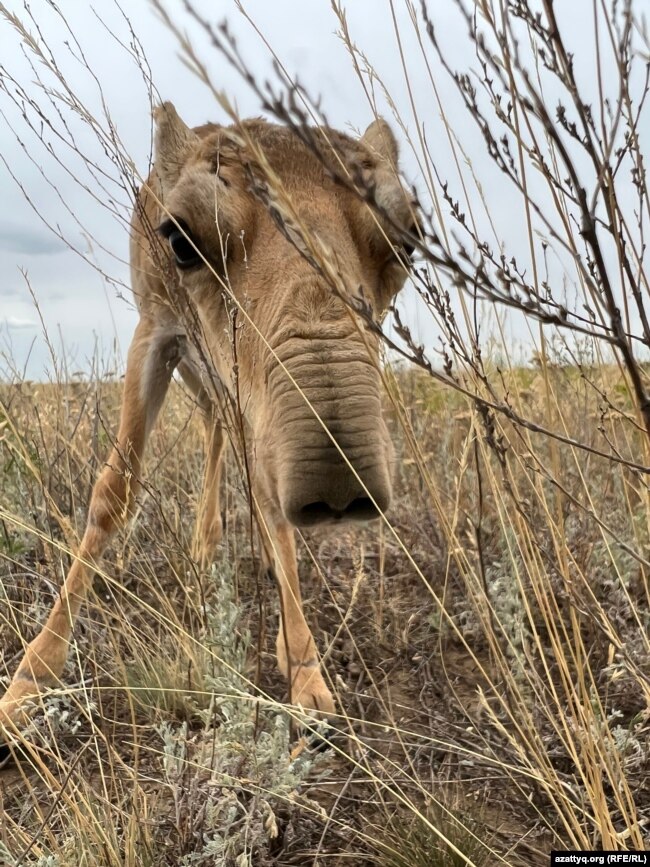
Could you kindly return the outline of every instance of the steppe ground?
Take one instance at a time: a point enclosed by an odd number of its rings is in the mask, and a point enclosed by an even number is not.
[[[0,774],[0,863],[63,867],[82,865],[424,865],[479,864],[546,865],[551,847],[646,840],[650,826],[648,684],[648,495],[645,474],[478,411],[473,404],[411,369],[388,374],[387,412],[397,451],[394,499],[388,516],[396,534],[379,524],[305,534],[298,546],[306,610],[343,713],[332,749],[317,752],[284,708],[285,686],[273,663],[278,597],[261,575],[242,483],[229,460],[223,489],[224,543],[213,571],[201,574],[190,555],[201,482],[203,449],[198,412],[175,383],[148,451],[146,491],[137,520],[112,544],[81,617],[63,688],[50,694],[27,734],[28,745]],[[117,426],[120,384],[109,376],[51,384],[16,382],[0,387],[0,678],[5,684],[54,599],[83,526],[89,494]],[[645,446],[617,369],[582,370],[551,364],[494,372],[510,403],[564,436],[642,460]]]

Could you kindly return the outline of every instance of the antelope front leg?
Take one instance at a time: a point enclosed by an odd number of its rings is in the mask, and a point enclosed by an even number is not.
[[[324,680],[314,639],[304,616],[297,565],[294,530],[288,523],[282,523],[266,526],[265,549],[272,553],[272,571],[277,581],[280,594],[281,617],[276,644],[278,667],[287,679],[289,687],[289,698],[292,703],[301,705],[306,709],[315,710],[327,715],[335,713],[335,704],[332,694]]]
[[[65,663],[74,624],[82,603],[91,589],[95,566],[109,541],[117,529],[124,524],[133,511],[145,442],[164,399],[172,373],[182,353],[184,337],[158,331],[152,323],[142,319],[137,327],[128,355],[120,423],[116,444],[93,489],[86,528],[78,552],[50,614],[39,634],[27,647],[23,658],[0,704],[0,731],[9,734],[27,721],[27,707],[43,688],[59,682]]]

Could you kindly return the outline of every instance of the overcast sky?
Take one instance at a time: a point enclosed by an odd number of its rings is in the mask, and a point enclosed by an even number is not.
[[[64,163],[60,165],[34,137],[7,93],[0,93],[0,153],[17,179],[0,163],[3,208],[0,212],[0,349],[31,377],[40,377],[51,366],[34,297],[54,345],[63,333],[72,371],[86,369],[96,344],[105,360],[124,355],[137,318],[127,290],[118,285],[127,282],[128,234],[122,221],[110,213],[113,199],[120,214],[126,213],[127,197],[116,182],[120,173],[66,106],[60,104],[59,128],[67,123],[107,178],[101,190],[60,140],[45,128],[44,138]],[[82,103],[99,117],[106,108],[123,143],[139,171],[146,174],[151,144],[148,91],[134,60],[118,40],[128,46],[132,36],[119,8],[110,1],[94,4],[72,0],[59,0],[59,15],[47,0],[32,0],[29,5],[36,23],[29,23],[21,0],[4,0],[9,10],[25,21],[31,33],[48,46]],[[284,65],[320,102],[331,125],[362,131],[373,118],[370,105],[337,32],[340,26],[328,0],[244,0],[245,9]],[[395,0],[394,9],[401,40],[401,55],[388,0],[349,0],[345,5],[351,37],[370,60],[413,133],[410,98],[413,94],[428,141],[438,153],[441,177],[454,177],[453,161],[405,0]],[[171,100],[189,125],[226,120],[211,94],[179,58],[177,42],[147,0],[133,0],[125,5],[132,28],[142,43],[158,93]],[[526,241],[522,210],[504,189],[502,177],[489,162],[448,78],[434,65],[437,86],[457,133],[480,176],[494,219],[502,222],[515,249]],[[189,37],[215,82],[236,105],[242,116],[260,115],[259,99],[211,45],[177,0],[168,0],[166,7]],[[195,0],[196,9],[216,23],[226,18],[246,61],[259,79],[274,78],[270,50],[231,0]],[[452,61],[461,69],[475,64],[470,44],[451,0],[437,0],[428,5]],[[0,20],[1,65],[43,106],[44,97],[25,58],[26,49],[10,23]],[[563,9],[584,75],[592,78],[590,36],[585,24],[592,0],[568,0]],[[428,344],[436,342],[435,328],[407,291],[402,305],[417,334]],[[417,159],[403,146],[405,175],[419,184]],[[115,282],[106,279],[67,244],[87,255]],[[376,92],[379,109],[390,118],[390,109],[379,87]],[[96,82],[79,58],[81,51],[103,91],[103,105]],[[411,93],[407,87],[400,57],[409,65]],[[65,238],[59,239],[46,223]],[[14,86],[5,79],[10,94]]]

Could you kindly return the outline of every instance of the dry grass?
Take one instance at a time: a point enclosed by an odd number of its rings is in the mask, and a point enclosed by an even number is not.
[[[387,521],[377,526],[302,537],[299,548],[306,609],[342,712],[331,750],[318,753],[298,737],[299,712],[288,707],[272,654],[278,600],[260,576],[241,479],[230,463],[225,478],[225,537],[219,563],[201,574],[190,554],[202,469],[200,433],[191,400],[175,384],[149,448],[147,488],[138,521],[112,544],[77,632],[63,686],[46,697],[11,767],[0,776],[0,862],[48,867],[255,865],[546,865],[551,848],[643,849],[650,835],[650,496],[650,439],[646,243],[650,207],[642,137],[650,96],[648,28],[632,3],[592,4],[592,44],[581,38],[577,57],[559,4],[454,0],[471,48],[472,69],[456,69],[453,48],[440,36],[435,8],[406,1],[407,17],[392,19],[409,105],[396,103],[348,27],[343,6],[333,4],[343,43],[374,113],[380,96],[418,164],[422,231],[405,239],[417,252],[412,284],[441,339],[434,349],[419,347],[393,310],[397,349],[413,361],[412,368],[385,368],[386,405],[398,453],[395,496]],[[51,605],[81,533],[91,486],[115,433],[120,387],[108,377],[75,381],[64,372],[51,386],[20,381],[9,358],[0,392],[0,623],[5,682]],[[23,22],[5,13],[27,48],[40,91],[2,74],[3,99],[16,110],[32,147],[68,170],[82,189],[115,185],[123,196],[115,214],[125,221],[138,177],[107,112],[81,106],[26,9]],[[323,119],[316,104],[282,75],[276,88],[258,84],[248,71],[228,30],[205,23],[187,0],[184,9],[257,94],[263,107],[313,147],[309,124]],[[188,64],[212,91],[225,112],[235,113],[184,35],[183,20],[167,18]],[[146,60],[126,20],[125,50],[140,68],[149,100],[156,94]],[[528,365],[513,360],[511,335],[519,327],[535,360]],[[333,262],[302,238],[336,292],[341,282]],[[340,181],[375,207],[374,193],[342,166]],[[81,145],[90,135],[111,164],[105,177]],[[415,95],[410,87],[414,63],[424,64],[428,85]],[[440,79],[451,81],[458,102],[441,98]],[[283,200],[277,218],[291,223],[292,202]],[[270,176],[260,179],[260,191],[280,195]],[[485,183],[504,200],[505,208],[487,200]],[[445,175],[438,155],[444,145],[449,159]],[[526,229],[511,242],[512,221]],[[402,50],[412,27],[414,51]],[[471,133],[456,123],[465,110]]]
[[[633,470],[534,436],[527,442],[505,424],[491,432],[507,456],[501,465],[471,404],[410,370],[389,377],[399,407],[388,406],[400,455],[391,521],[398,538],[375,526],[334,535],[309,534],[300,547],[307,610],[343,711],[334,750],[318,756],[299,748],[293,767],[283,682],[275,672],[271,642],[277,610],[275,592],[261,583],[249,539],[245,500],[235,473],[226,475],[224,559],[213,575],[199,575],[189,556],[201,471],[201,438],[192,404],[176,386],[151,443],[147,491],[137,523],[112,546],[79,630],[63,688],[49,696],[29,735],[34,751],[4,773],[0,782],[5,817],[0,842],[23,863],[66,865],[209,864],[216,855],[215,835],[231,828],[232,859],[251,856],[254,864],[545,864],[551,846],[641,846],[648,827],[648,579],[643,559],[648,529],[647,495]],[[84,504],[114,428],[120,394],[116,382],[17,384],[3,386],[1,569],[4,678],[14,669],[24,641],[33,637],[71,560],[68,552],[84,523]],[[535,418],[554,405],[558,425],[587,443],[597,424],[630,449],[642,435],[626,416],[629,401],[615,367],[589,371],[621,414],[599,419],[592,388],[574,367],[510,370],[502,387]],[[219,585],[226,570],[240,607],[230,610]],[[463,852],[467,862],[438,840],[440,834]],[[546,478],[547,469],[563,480],[561,491]]]

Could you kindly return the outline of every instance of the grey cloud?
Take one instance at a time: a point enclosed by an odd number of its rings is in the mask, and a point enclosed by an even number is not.
[[[0,319],[0,328],[4,326],[8,329],[13,330],[19,330],[30,329],[36,327],[36,322],[23,318],[14,316],[11,316]]]
[[[65,245],[57,238],[45,230],[31,228],[2,221],[0,225],[0,250],[29,255],[50,255],[62,252],[66,249]]]

